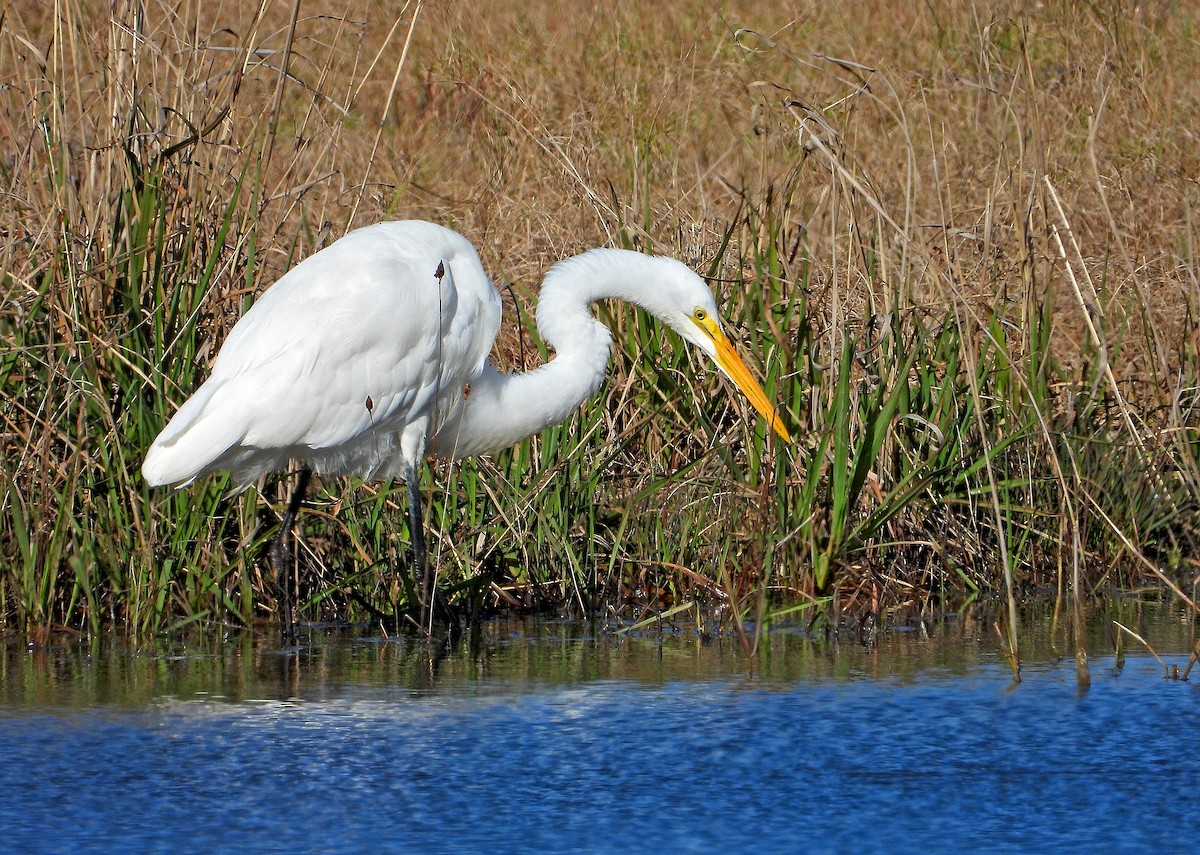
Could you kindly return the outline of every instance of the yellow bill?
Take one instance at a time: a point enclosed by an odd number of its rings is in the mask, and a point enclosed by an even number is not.
[[[786,442],[791,442],[790,436],[781,421],[774,406],[768,399],[765,393],[727,337],[711,318],[707,318],[698,324],[711,338],[716,348],[715,360],[720,369],[726,374],[747,398],[754,407],[767,421],[769,426]]]

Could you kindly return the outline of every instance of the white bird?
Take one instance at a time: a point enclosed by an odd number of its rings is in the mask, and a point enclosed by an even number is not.
[[[293,525],[311,472],[376,479],[403,477],[408,486],[410,534],[425,609],[433,608],[434,576],[426,571],[417,469],[429,452],[451,460],[502,449],[565,419],[601,386],[609,359],[612,334],[590,311],[591,303],[613,297],[640,305],[710,357],[786,442],[789,438],[772,405],[722,330],[713,296],[701,278],[680,261],[617,249],[593,249],[554,265],[544,279],[537,308],[537,331],[557,355],[535,370],[507,376],[487,360],[501,323],[501,299],[470,242],[458,233],[429,222],[385,222],[356,230],[298,264],[264,292],[232,329],[213,364],[210,377],[181,407],[149,448],[141,472],[150,486],[184,486],[203,475],[228,470],[240,490],[267,473],[285,471],[294,460],[303,468],[271,551],[286,635],[291,635],[290,599],[283,584]]]

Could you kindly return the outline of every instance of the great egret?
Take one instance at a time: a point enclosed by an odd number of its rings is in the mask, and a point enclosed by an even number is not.
[[[590,312],[592,302],[613,297],[640,305],[710,357],[786,442],[789,438],[772,405],[723,332],[713,296],[701,278],[679,261],[618,249],[594,249],[555,264],[544,278],[537,310],[537,330],[557,356],[532,372],[502,375],[487,359],[501,324],[501,300],[471,243],[458,233],[430,222],[386,222],[356,230],[298,264],[264,292],[232,329],[213,364],[210,378],[185,402],[150,447],[141,471],[150,486],[184,486],[206,474],[228,470],[241,490],[265,473],[284,471],[293,460],[303,467],[271,551],[286,635],[291,633],[290,595],[285,583],[292,528],[311,472],[377,479],[404,477],[408,488],[411,542],[425,610],[433,607],[434,575],[427,570],[417,470],[427,453],[457,459],[506,447],[562,420],[598,390],[606,371],[613,335]]]

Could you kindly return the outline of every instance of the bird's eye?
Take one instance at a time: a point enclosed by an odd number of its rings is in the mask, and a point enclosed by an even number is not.
[[[695,321],[701,322],[705,321],[708,317],[707,313],[703,308],[697,307],[693,313],[693,317]]]

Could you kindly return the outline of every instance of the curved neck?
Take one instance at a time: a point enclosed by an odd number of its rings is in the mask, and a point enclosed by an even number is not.
[[[471,382],[470,393],[435,435],[431,448],[439,456],[457,459],[504,448],[565,419],[598,390],[603,381],[609,359],[612,336],[609,329],[593,317],[589,305],[601,299],[616,298],[636,302],[630,286],[645,275],[646,256],[630,251],[600,248],[556,264],[544,279],[537,309],[537,327],[542,339],[556,352],[551,361],[531,371],[510,375],[501,374],[490,362],[479,377]]]

